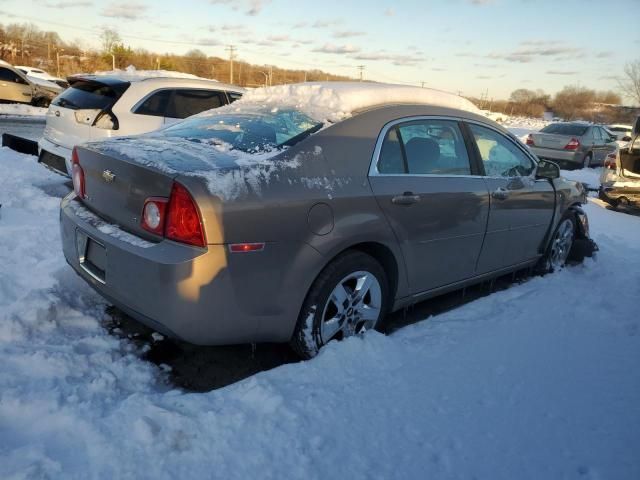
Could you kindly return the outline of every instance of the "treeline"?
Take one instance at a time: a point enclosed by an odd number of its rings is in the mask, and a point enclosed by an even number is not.
[[[90,72],[115,68],[124,69],[131,64],[138,69],[161,69],[178,71],[227,82],[231,79],[231,65],[229,59],[210,56],[198,49],[191,50],[184,55],[166,53],[160,54],[143,49],[134,49],[124,43],[116,31],[108,29],[101,31],[101,49],[87,49],[85,44],[64,42],[56,32],[46,32],[31,24],[0,24],[0,59],[16,65],[26,65],[39,67],[45,69],[50,73],[61,77],[83,72]],[[307,81],[332,80],[354,80],[348,77],[334,75],[316,69],[308,70],[283,69],[275,66],[255,65],[236,59],[233,63],[233,84],[250,87]]]
[[[585,120],[604,123],[626,122],[633,118],[635,110],[630,108],[621,107],[622,100],[620,95],[612,91],[596,91],[588,88],[577,86],[567,86],[553,96],[547,94],[542,90],[518,89],[512,92],[508,100],[489,100],[482,98],[470,98],[480,108],[507,114],[541,118],[545,112],[553,112],[554,116],[569,120]]]

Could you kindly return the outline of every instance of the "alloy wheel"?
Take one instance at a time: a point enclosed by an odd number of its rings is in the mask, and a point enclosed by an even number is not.
[[[382,304],[382,290],[379,282],[375,275],[366,271],[357,271],[346,276],[335,286],[328,298],[323,311],[320,327],[320,334],[324,344],[341,333],[344,338],[375,328],[381,314]]]
[[[574,224],[571,219],[567,218],[560,223],[557,229],[552,241],[550,256],[549,260],[552,268],[555,269],[561,268],[565,263],[569,255],[574,239]]]

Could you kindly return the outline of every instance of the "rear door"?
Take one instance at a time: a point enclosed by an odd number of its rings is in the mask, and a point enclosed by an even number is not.
[[[214,109],[227,104],[227,99],[223,92],[213,90],[199,89],[176,89],[168,104],[167,111],[164,121],[165,125],[173,124],[183,119],[210,109]]]
[[[481,248],[486,226],[489,203],[487,187],[476,166],[471,163],[459,123],[455,120],[429,117],[398,120],[386,126],[379,138],[369,178],[374,194],[396,235],[406,262],[411,290],[416,294],[472,277]]]
[[[159,129],[165,125],[165,120],[171,99],[174,93],[174,89],[163,89],[154,91],[148,95],[131,110],[133,114],[141,116],[141,126],[140,130],[145,132]]]
[[[31,85],[23,78],[10,69],[0,66],[0,100],[14,102],[31,103],[33,93]]]
[[[555,194],[553,188],[547,180],[538,180],[534,179],[535,162],[517,142],[498,130],[483,125],[467,123],[475,143],[476,153],[482,161],[483,168],[486,174],[485,181],[490,194],[490,209],[486,234],[476,273],[482,274],[508,267],[536,258],[540,253],[540,249],[553,217],[555,201]]]

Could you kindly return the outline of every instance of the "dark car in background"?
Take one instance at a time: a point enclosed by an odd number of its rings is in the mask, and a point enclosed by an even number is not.
[[[616,150],[617,146],[616,142],[617,138],[601,126],[589,124],[582,122],[562,122],[549,124],[536,133],[530,133],[526,139],[526,144],[535,155],[542,159],[547,159],[557,163],[564,168],[583,168],[603,165],[608,154]]]
[[[588,221],[580,206],[587,199],[581,184],[559,178],[559,168],[551,162],[539,162],[516,137],[488,118],[467,111],[428,104],[396,104],[378,83],[371,104],[340,120],[328,122],[295,104],[238,102],[153,133],[88,144],[73,150],[74,191],[62,201],[61,228],[64,256],[76,272],[109,301],[157,331],[197,344],[214,345],[253,342],[289,342],[302,357],[313,357],[325,343],[378,327],[386,314],[427,298],[520,269],[541,264],[546,270],[563,266],[575,244],[588,239]],[[340,86],[340,94],[360,99],[367,95],[366,87],[354,83]],[[297,86],[306,93],[335,97],[329,84]],[[418,99],[427,89],[413,89]],[[467,102],[451,95],[453,103]]]

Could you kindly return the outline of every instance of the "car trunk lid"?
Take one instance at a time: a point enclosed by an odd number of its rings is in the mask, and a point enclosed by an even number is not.
[[[542,133],[538,132],[539,133],[532,133],[531,137],[534,143],[533,147],[534,146],[551,149],[563,150],[572,138],[577,138],[574,136]]]

